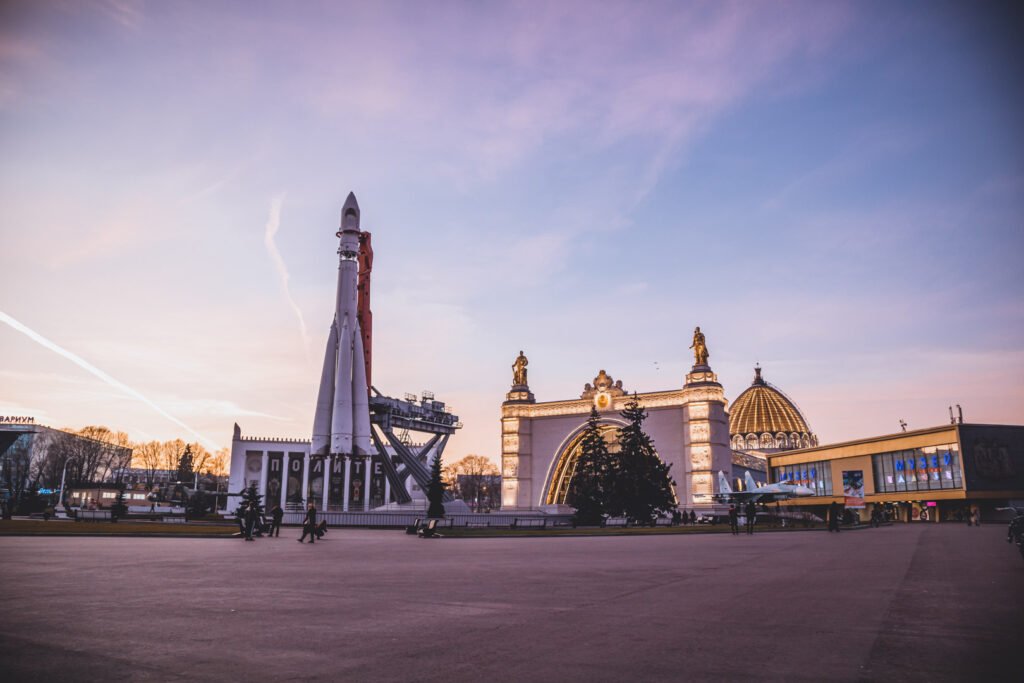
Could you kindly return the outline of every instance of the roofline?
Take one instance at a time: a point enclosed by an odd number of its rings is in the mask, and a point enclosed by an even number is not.
[[[800,455],[845,447],[924,435],[937,433],[950,430],[958,431],[963,427],[1001,427],[1024,428],[1024,425],[986,424],[980,423],[958,423],[907,431],[901,431],[883,435],[827,444],[821,444],[813,447],[780,451],[775,453],[765,454],[769,459],[777,457]]]
[[[627,392],[620,396],[615,396],[612,398],[620,398],[627,399],[635,397],[638,399],[662,397],[682,396],[683,388],[649,392]],[[537,406],[546,406],[569,405],[581,403],[593,403],[593,400],[589,398],[578,398],[574,399],[566,399],[547,401],[536,401],[526,405]]]

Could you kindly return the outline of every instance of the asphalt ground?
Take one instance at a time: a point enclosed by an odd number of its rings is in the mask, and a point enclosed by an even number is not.
[[[1000,526],[914,524],[834,534],[823,532],[728,535],[669,535],[554,538],[419,539],[396,531],[333,530],[316,545],[297,544],[294,528],[275,539],[0,537],[0,678],[6,681],[283,681],[505,681],[862,680],[979,681],[1020,680],[1024,626],[1024,562]]]

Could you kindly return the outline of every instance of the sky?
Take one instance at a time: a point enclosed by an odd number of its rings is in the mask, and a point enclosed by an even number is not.
[[[465,424],[449,443],[445,459],[500,453],[500,407],[520,348],[529,358],[529,385],[539,401],[575,398],[602,368],[632,393],[680,388],[693,359],[689,346],[697,325],[706,333],[711,363],[731,400],[750,384],[758,361],[766,378],[794,399],[823,443],[946,423],[949,405],[961,404],[967,422],[1024,424],[1024,62],[1020,12],[995,3],[765,2],[173,2],[0,2],[0,414],[29,415],[50,426],[106,425],[139,440],[180,438],[228,447],[235,421],[246,435],[308,438],[335,293],[338,214],[349,191],[355,192],[373,241],[374,385],[388,396],[432,390]]]

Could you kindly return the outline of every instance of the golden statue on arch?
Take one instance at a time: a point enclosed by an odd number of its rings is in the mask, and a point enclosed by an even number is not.
[[[689,348],[694,350],[696,365],[707,365],[709,354],[706,344],[705,336],[701,331],[699,325],[694,330],[693,342]]]
[[[513,386],[527,386],[527,370],[528,360],[522,350],[512,366],[513,370]]]

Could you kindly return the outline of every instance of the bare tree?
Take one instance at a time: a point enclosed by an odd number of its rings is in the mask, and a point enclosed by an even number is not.
[[[218,476],[227,474],[227,468],[230,458],[230,451],[227,447],[219,449],[206,460],[203,471],[205,474]]]
[[[481,509],[490,509],[496,506],[498,492],[496,483],[496,479],[499,472],[497,467],[490,459],[478,455],[470,454],[446,468],[447,478],[455,495],[465,501],[469,507],[475,511]]]
[[[134,462],[136,466],[145,471],[146,483],[147,489],[151,489],[155,486],[156,473],[161,467],[163,451],[163,444],[158,441],[155,440],[146,442],[133,444]]]
[[[207,462],[212,458],[212,454],[207,449],[197,442],[188,445],[190,445],[193,458],[193,468],[194,472],[199,473],[203,472],[207,466]]]
[[[160,469],[171,471],[177,471],[181,456],[184,452],[187,444],[182,439],[176,439],[171,441],[163,442],[161,446],[161,465]]]

